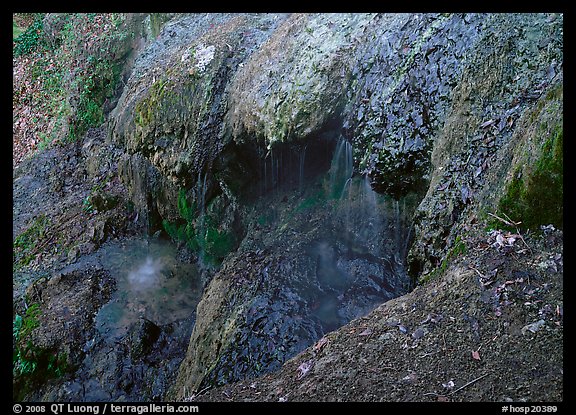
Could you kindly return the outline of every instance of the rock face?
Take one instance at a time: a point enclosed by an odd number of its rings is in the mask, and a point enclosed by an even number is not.
[[[192,188],[204,179],[211,197],[243,187],[253,164],[254,153],[262,155],[276,143],[309,140],[327,129],[342,130],[354,147],[354,163],[359,172],[369,175],[375,188],[398,199],[413,191],[425,192],[429,181],[435,182],[436,169],[443,166],[445,156],[460,147],[473,151],[463,144],[496,127],[503,143],[515,128],[512,123],[562,69],[562,16],[497,14],[408,14],[246,15],[213,15],[182,16],[168,23],[156,41],[139,58],[118,105],[112,115],[111,129],[113,140],[126,148],[128,156],[123,174],[128,183],[140,183],[137,172],[152,171],[145,180],[154,213],[163,219],[176,217],[176,188],[185,188],[191,201],[200,198]],[[479,126],[494,118],[494,124]]]
[[[352,68],[357,57],[354,49],[361,41],[362,34],[374,23],[375,16],[368,14],[327,14],[313,15],[295,14],[286,19],[238,71],[232,80],[230,91],[230,109],[226,120],[234,138],[263,139],[269,148],[278,142],[297,141],[311,136],[339,118],[344,104],[345,94],[351,83]]]
[[[413,278],[423,277],[439,265],[461,230],[456,225],[465,217],[503,205],[493,188],[504,188],[513,181],[511,171],[523,161],[537,159],[544,148],[536,144],[535,133],[528,148],[519,136],[537,117],[550,117],[542,108],[554,105],[555,113],[549,123],[552,132],[562,115],[561,93],[548,93],[562,88],[562,15],[535,14],[296,14],[292,15],[202,15],[180,16],[167,23],[157,39],[140,57],[110,122],[112,140],[127,151],[121,173],[141,211],[151,212],[147,219],[151,232],[180,219],[181,235],[199,232],[196,224],[210,204],[222,206],[219,216],[225,217],[218,229],[234,234],[238,244],[250,227],[241,207],[252,176],[267,185],[267,160],[271,163],[270,175],[280,169],[282,149],[304,149],[322,137],[343,135],[352,145],[354,171],[368,177],[373,188],[398,200],[420,200],[406,244],[413,240],[407,263]],[[224,376],[223,362],[245,353],[229,346],[235,342],[244,344],[242,338],[255,299],[256,277],[282,262],[272,256],[247,274],[247,285],[234,286],[234,276],[254,253],[239,250],[214,277],[200,306],[187,357],[175,389],[177,394],[200,387],[206,379],[233,379],[259,372],[254,365]],[[282,276],[268,274],[263,284],[284,281]],[[318,333],[318,327],[310,327],[309,343]],[[554,104],[536,104],[547,96]],[[498,161],[516,153],[511,163]],[[258,344],[253,351],[257,354],[267,346]]]
[[[432,169],[427,193],[415,215],[415,236],[417,240],[409,256],[414,276],[426,273],[439,264],[445,251],[461,231],[453,225],[472,212],[480,216],[499,211],[499,200],[504,195],[494,189],[504,189],[520,164],[530,163],[548,151],[544,145],[551,140],[552,130],[559,128],[561,135],[562,106],[561,102],[562,76],[561,28],[557,18],[543,15],[529,16],[514,15],[510,16],[494,16],[478,41],[477,47],[468,53],[468,62],[464,67],[461,81],[453,88],[451,106],[436,136],[431,156]],[[551,110],[547,113],[540,111],[544,104]],[[556,206],[561,205],[561,196],[552,203]],[[537,134],[533,131],[540,125],[545,125]],[[527,218],[517,217],[513,221],[522,221]],[[513,213],[507,208],[507,214]]]
[[[204,184],[211,197],[226,192],[228,184],[219,179],[217,173],[227,174],[218,171],[217,162],[229,140],[224,136],[223,117],[227,110],[228,83],[233,74],[254,50],[266,39],[282,17],[273,15],[236,15],[202,14],[181,17],[165,24],[159,37],[136,61],[134,71],[112,116],[110,125],[112,140],[126,148],[126,154],[121,174],[134,190],[135,202],[146,205],[141,211],[150,211],[163,219],[174,219],[177,215],[177,195],[180,188],[185,189],[193,202],[201,198],[191,188]],[[248,180],[237,174],[236,180]],[[149,218],[153,228],[155,218]]]
[[[87,137],[81,151],[88,176],[97,177],[115,165],[134,209],[130,222],[143,222],[147,233],[168,237],[187,249],[205,270],[205,289],[194,320],[181,321],[180,335],[193,333],[175,381],[169,378],[182,357],[170,351],[170,370],[162,373],[161,385],[146,386],[146,396],[187,399],[202,389],[257,376],[295,363],[284,363],[299,353],[320,353],[326,334],[353,320],[354,330],[378,347],[371,334],[378,331],[379,341],[397,343],[409,335],[411,344],[426,343],[438,321],[415,322],[410,331],[402,324],[387,325],[373,313],[368,327],[357,320],[377,306],[444,272],[471,226],[493,220],[532,229],[550,223],[562,227],[563,15],[547,14],[178,14],[157,16],[149,22],[156,38],[136,57],[120,98],[108,117],[106,140]],[[167,329],[142,320],[127,338],[133,353],[117,351],[118,359],[142,360],[157,354],[156,364],[160,368]],[[122,374],[109,375],[126,394],[104,391],[121,399],[142,392]],[[86,236],[97,247],[107,238],[110,223],[91,223]],[[105,213],[116,206],[114,200],[95,191],[87,201]],[[460,281],[461,270],[443,279],[443,294],[436,306],[450,300],[450,278]],[[395,315],[410,314],[410,306],[400,299],[391,305]],[[300,380],[311,370],[310,361],[297,360]],[[426,289],[413,297],[424,303],[438,291]],[[32,178],[17,176],[14,189],[25,188]],[[412,372],[399,377],[402,384],[418,383]],[[474,284],[472,271],[461,285],[463,293]],[[30,215],[21,214],[15,227],[21,230]],[[105,355],[99,354],[98,371],[105,366]],[[413,393],[394,395],[414,401]]]

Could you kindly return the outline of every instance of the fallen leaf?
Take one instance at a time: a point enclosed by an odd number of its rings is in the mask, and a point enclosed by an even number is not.
[[[428,331],[421,327],[419,327],[412,333],[412,337],[415,339],[419,339],[424,336],[427,332]]]
[[[432,323],[436,324],[443,320],[443,315],[434,313],[431,313],[427,315],[426,319],[421,322],[420,324],[423,324]]]
[[[313,351],[316,352],[320,351],[329,341],[327,337],[323,336],[313,347]]]
[[[484,128],[489,126],[495,122],[495,120],[491,119],[485,122],[480,125],[480,128]]]
[[[528,334],[526,333],[528,332],[535,333],[542,328],[545,324],[545,320],[541,319],[533,323],[527,325],[522,328],[521,331],[522,335]]]
[[[302,379],[309,371],[313,366],[313,362],[312,360],[308,360],[308,361],[302,363],[298,368],[299,373],[297,378],[300,379]]]
[[[480,356],[478,351],[472,351],[472,355],[473,359],[477,360],[481,360]]]
[[[372,330],[370,328],[366,328],[365,330],[360,333],[359,332],[359,336],[368,336],[372,334]]]
[[[470,199],[471,192],[468,186],[464,185],[461,189],[461,194],[462,202],[465,203]]]
[[[449,398],[446,396],[440,395],[437,397],[437,401],[440,402],[449,402]]]
[[[445,388],[450,390],[454,388],[455,384],[452,380],[449,381],[445,383],[442,383],[442,386]]]

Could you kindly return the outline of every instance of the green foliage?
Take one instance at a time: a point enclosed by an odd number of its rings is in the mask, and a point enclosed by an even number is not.
[[[38,303],[34,303],[28,307],[24,316],[21,320],[21,323],[18,338],[24,339],[28,337],[33,330],[39,326],[39,321],[38,319],[41,313],[40,305]]]
[[[77,88],[79,95],[76,111],[76,116],[71,125],[68,137],[69,141],[73,141],[83,135],[89,128],[99,126],[104,120],[103,104],[106,99],[111,97],[119,80],[120,70],[120,65],[112,62],[102,57],[98,58],[93,55],[89,55],[86,59],[84,72],[76,80]]]
[[[14,40],[14,48],[13,53],[15,57],[29,54],[36,50],[39,46],[43,29],[42,19],[38,16],[31,25]]]
[[[13,377],[19,377],[32,378],[44,380],[49,378],[62,377],[68,368],[66,353],[55,354],[49,353],[33,346],[29,341],[24,348],[16,348],[13,352]]]
[[[13,352],[13,376],[16,377],[27,376],[31,376],[36,371],[37,365],[37,361],[34,359],[30,359],[26,357],[26,356],[31,354],[32,347],[31,343],[28,343],[25,349],[16,348]]]
[[[167,234],[175,241],[179,241],[184,242],[191,251],[197,252],[206,263],[215,265],[219,265],[224,258],[234,247],[236,243],[236,238],[232,232],[220,229],[219,218],[219,212],[207,212],[201,213],[196,211],[196,203],[189,205],[186,199],[186,194],[184,189],[180,189],[178,196],[177,204],[181,219],[174,222],[163,220],[162,225]]]
[[[322,189],[317,192],[311,196],[305,199],[297,206],[295,211],[298,212],[308,209],[321,204],[324,203],[325,199],[324,191]]]
[[[15,269],[29,264],[33,260],[36,255],[35,249],[39,241],[43,238],[50,223],[49,219],[46,215],[41,214],[32,221],[26,230],[25,230],[14,239],[13,246],[13,262]]]
[[[196,209],[196,203],[194,202],[189,207],[186,198],[186,193],[184,189],[180,189],[178,195],[177,205],[180,214],[182,218],[186,220],[187,222],[191,222],[194,218],[195,213]]]
[[[23,320],[21,316],[18,314],[17,313],[13,322],[13,337],[17,340],[19,337],[20,332],[22,325]]]
[[[40,326],[39,317],[41,313],[40,305],[37,302],[28,307],[23,317],[17,313],[13,321],[13,374],[15,381],[24,384],[24,390],[37,380],[44,381],[46,378],[61,377],[67,369],[67,357],[64,353],[57,354],[47,351],[35,346],[29,338],[33,330]]]
[[[517,169],[513,178],[508,185],[505,194],[499,201],[498,210],[504,213],[515,222],[522,222],[519,226],[523,229],[538,229],[540,225],[552,224],[559,228],[563,228],[563,131],[562,126],[557,126],[543,144],[541,155],[532,172],[523,178],[521,168]],[[499,227],[504,226],[500,222]]]
[[[83,211],[87,212],[88,213],[93,213],[94,211],[94,207],[93,207],[91,202],[90,195],[88,195],[83,201]]]
[[[36,370],[37,362],[33,359],[28,358],[27,356],[31,355],[32,346],[30,340],[26,341],[32,331],[39,326],[39,322],[38,318],[41,312],[39,304],[33,303],[26,311],[24,318],[17,314],[13,322],[13,336],[15,347],[13,354],[13,371],[15,376],[30,375]],[[23,349],[20,344],[26,342],[26,345]]]
[[[423,276],[420,281],[421,284],[425,283],[433,279],[442,274],[447,270],[448,266],[453,259],[459,256],[464,255],[468,252],[467,246],[466,245],[459,235],[455,238],[454,244],[447,253],[441,263],[433,270],[429,273]]]
[[[104,190],[107,184],[109,183],[112,176],[109,174],[104,179],[93,185],[88,195],[83,200],[82,210],[90,214],[98,211],[102,211],[110,209],[114,207],[118,204],[118,199],[116,196],[107,194]],[[127,207],[130,212],[133,212],[133,206],[131,207]]]
[[[235,243],[235,239],[233,233],[218,230],[215,226],[208,226],[204,234],[197,238],[199,244],[204,253],[204,259],[218,265],[233,248]]]
[[[82,137],[89,128],[99,126],[104,120],[104,102],[113,96],[120,81],[120,76],[130,34],[120,15],[106,16],[100,20],[95,20],[96,14],[70,13],[58,16],[60,30],[47,36],[43,34],[42,21],[43,15],[38,14],[33,24],[15,40],[14,53],[15,57],[38,51],[30,66],[32,78],[38,81],[39,89],[35,94],[45,98],[38,106],[57,122],[48,124],[53,131],[44,131],[43,149],[56,138],[70,142]],[[111,29],[102,30],[107,19],[115,21]],[[21,102],[25,105],[30,103],[21,101],[18,95],[23,91],[14,91],[14,102]]]

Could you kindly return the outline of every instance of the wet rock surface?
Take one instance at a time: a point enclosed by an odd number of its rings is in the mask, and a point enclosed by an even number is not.
[[[361,235],[352,235],[375,217],[393,216],[393,203],[384,199],[372,207],[374,217],[357,212],[355,227],[346,224],[346,213],[352,203],[346,199],[330,198],[330,173],[312,178],[314,184],[307,184],[303,195],[280,188],[263,197],[246,215],[252,225],[237,252],[224,262],[207,287],[197,310],[197,319],[186,358],[181,367],[171,398],[182,399],[193,391],[254,376],[277,369],[288,359],[311,345],[325,334],[368,312],[381,303],[406,292],[411,286],[402,264],[395,261],[394,243],[386,250],[384,240],[390,238],[391,223]],[[403,244],[407,235],[406,217],[397,218]]]
[[[129,253],[137,252],[130,238],[141,234],[143,229],[116,171],[118,151],[106,141],[102,130],[95,129],[88,132],[83,142],[53,148],[21,163],[14,173],[14,200],[13,211],[15,246],[13,277],[14,313],[23,317],[24,331],[16,346],[20,354],[16,363],[22,372],[14,377],[15,399],[53,401],[162,400],[184,355],[194,321],[194,305],[177,303],[172,306],[179,310],[168,320],[147,323],[137,315],[139,305],[121,305],[134,313],[119,336],[112,336],[103,329],[102,310],[110,310],[110,301],[118,304],[119,287],[124,293],[126,282],[118,276],[119,267],[135,264],[121,244],[132,246]],[[165,281],[178,281],[179,267],[175,251],[162,263],[156,262],[152,272],[163,271]],[[199,294],[191,288],[186,298],[186,291],[173,298],[182,301]],[[155,319],[162,309],[155,308],[150,317]],[[31,376],[25,371],[31,364],[35,365]],[[139,243],[145,247],[158,242]],[[191,257],[186,264],[191,267]]]
[[[170,258],[170,264],[161,264],[162,256],[151,266],[138,251],[138,242],[129,240],[124,242],[110,242],[90,255],[84,255],[75,263],[49,278],[42,279],[28,287],[26,299],[31,304],[39,304],[39,326],[21,341],[29,341],[36,353],[65,357],[65,362],[58,362],[63,371],[57,377],[18,388],[28,393],[19,399],[50,401],[155,401],[162,400],[171,384],[187,347],[194,322],[194,308],[199,296],[186,280],[194,278],[186,264],[180,265]],[[151,249],[153,255],[166,254],[165,243]],[[122,250],[121,243],[128,244],[134,258]],[[137,285],[131,288],[125,286],[127,280]]]
[[[106,241],[138,231],[138,225],[132,222],[133,207],[125,197],[125,189],[116,175],[115,153],[113,147],[106,148],[102,128],[88,131],[86,138],[91,144],[90,150],[83,149],[80,142],[52,148],[24,161],[14,170],[13,185],[13,237],[15,241],[13,275],[14,299],[21,297],[28,284],[35,279],[73,263],[82,255],[92,253]],[[106,153],[106,157],[100,157],[92,176],[86,169],[86,160],[98,152]],[[94,199],[100,198],[102,204]]]

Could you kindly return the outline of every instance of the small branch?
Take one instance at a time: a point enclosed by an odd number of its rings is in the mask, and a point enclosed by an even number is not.
[[[473,269],[482,279],[487,279],[487,277],[481,273],[478,269],[470,265],[469,264],[469,268]]]
[[[197,392],[191,395],[187,396],[186,390],[186,386],[183,387],[185,397],[184,398],[183,400],[186,402],[189,402],[194,400],[203,393],[207,391],[209,388],[210,390],[212,386],[208,386]]]
[[[522,235],[518,232],[518,234],[520,237],[520,238],[526,247],[527,247],[530,252],[532,252],[532,250],[528,244],[527,244]]]
[[[488,215],[492,216],[504,223],[510,226],[514,226],[515,227],[519,224],[521,224],[521,222],[516,223],[510,220],[511,221],[509,221],[498,216],[489,212],[488,211]],[[508,219],[510,219],[509,217]]]
[[[449,393],[449,395],[451,395],[467,387],[488,375],[488,373],[485,374],[467,383],[455,390]]]
[[[212,386],[208,386],[204,388],[196,393],[195,394],[196,397],[200,396],[202,394],[208,390],[212,388]]]
[[[509,222],[513,224],[517,227],[517,225],[521,224],[523,222],[514,222],[509,216],[504,213],[503,214]]]
[[[425,353],[419,356],[419,358],[423,358],[437,353],[441,350],[437,350],[437,351]]]

